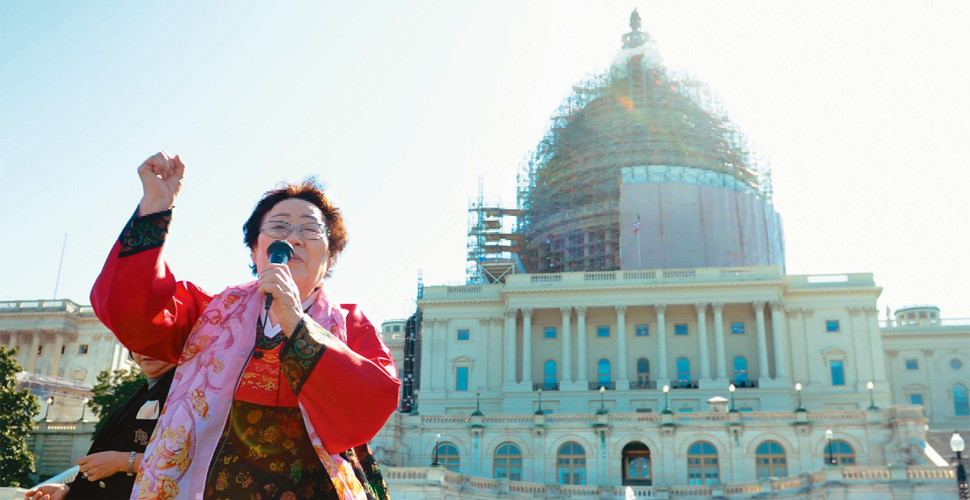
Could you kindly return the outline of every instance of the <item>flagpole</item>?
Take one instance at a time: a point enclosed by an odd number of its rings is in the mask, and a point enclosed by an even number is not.
[[[641,250],[640,241],[641,237],[639,236],[640,232],[639,230],[637,233],[637,247],[638,265],[638,269],[642,269],[642,263]]]

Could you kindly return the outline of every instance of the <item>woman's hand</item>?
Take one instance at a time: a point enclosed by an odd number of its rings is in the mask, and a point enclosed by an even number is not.
[[[258,282],[258,292],[267,293],[273,295],[273,302],[270,309],[270,315],[281,327],[283,332],[287,337],[291,336],[299,323],[303,318],[302,303],[299,289],[294,281],[287,265],[283,264],[269,264],[260,272]]]
[[[180,190],[184,179],[185,166],[178,155],[172,156],[164,152],[160,152],[150,157],[138,167],[138,173],[143,186],[143,197],[139,205],[139,215],[143,216],[172,208]]]
[[[25,492],[25,500],[63,500],[69,491],[70,487],[65,484],[57,483],[39,486]]]
[[[110,476],[123,471],[127,471],[129,453],[118,451],[105,451],[81,457],[77,461],[81,478],[86,479],[93,482]]]

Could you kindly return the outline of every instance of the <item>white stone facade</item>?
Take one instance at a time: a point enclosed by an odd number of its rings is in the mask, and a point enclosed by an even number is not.
[[[53,421],[79,420],[84,412],[85,419],[96,417],[88,410],[82,410],[84,398],[89,398],[98,374],[104,370],[114,370],[133,366],[127,356],[127,351],[97,318],[90,306],[81,306],[69,300],[0,301],[0,345],[18,349],[18,361],[24,370],[18,378],[20,386],[29,388],[38,398],[41,405],[41,416]],[[50,396],[54,397],[54,403],[48,408],[47,401]]]
[[[955,485],[952,471],[926,444],[928,431],[970,428],[947,400],[948,384],[967,374],[957,369],[946,379],[921,372],[921,389],[937,410],[924,410],[904,399],[909,373],[898,374],[892,352],[904,353],[909,344],[934,351],[926,370],[947,370],[949,360],[970,356],[970,321],[956,326],[880,326],[875,305],[881,291],[870,274],[792,276],[768,266],[756,267],[512,275],[498,284],[426,287],[420,304],[423,314],[418,412],[394,415],[372,444],[387,468],[393,498],[475,498],[568,496],[622,498],[622,485],[632,485],[638,498],[692,498],[694,487],[723,498],[745,498],[771,491],[773,498],[825,498],[831,491],[813,480],[840,481],[846,485],[845,498],[862,498],[867,484],[885,498],[932,498]],[[828,467],[826,430],[833,430],[834,452],[850,450]],[[425,468],[437,459],[448,472]],[[631,465],[639,464],[641,476],[632,478]],[[775,446],[780,452],[768,456],[760,452]],[[912,479],[923,474],[936,479],[919,482]],[[677,365],[682,357],[689,361],[689,370]],[[545,367],[555,362],[554,378]]]

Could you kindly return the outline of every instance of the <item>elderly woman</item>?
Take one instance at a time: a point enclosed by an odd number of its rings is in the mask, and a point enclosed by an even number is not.
[[[98,316],[130,350],[178,364],[171,391],[140,466],[131,498],[226,499],[366,499],[387,497],[384,484],[366,443],[376,434],[396,407],[399,383],[391,356],[375,329],[354,304],[334,304],[323,290],[323,281],[348,241],[341,214],[314,181],[285,185],[265,193],[242,228],[258,279],[213,295],[188,282],[176,281],[162,256],[173,208],[186,168],[179,157],[158,152],[138,168],[144,192],[141,202],[116,242],[92,291],[91,302]],[[266,249],[276,240],[286,240],[294,250],[286,264],[272,263]]]

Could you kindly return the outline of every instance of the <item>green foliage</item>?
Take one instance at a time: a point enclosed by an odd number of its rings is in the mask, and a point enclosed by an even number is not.
[[[35,396],[28,390],[17,390],[16,374],[23,369],[15,359],[18,350],[0,346],[0,451],[0,487],[11,487],[26,486],[30,483],[28,476],[35,472],[34,465],[35,457],[27,448],[26,438],[34,429],[34,419],[39,413],[40,409]]]
[[[147,378],[139,368],[135,367],[130,370],[117,370],[112,373],[107,370],[100,372],[97,377],[97,383],[92,390],[94,394],[88,406],[101,418],[95,429],[95,436],[100,432],[107,416],[118,409],[146,382]]]

